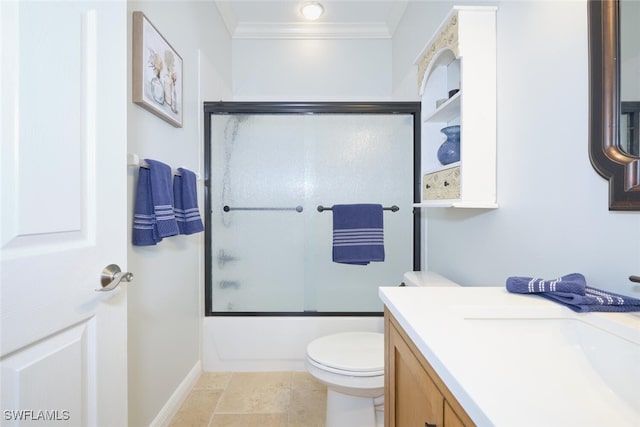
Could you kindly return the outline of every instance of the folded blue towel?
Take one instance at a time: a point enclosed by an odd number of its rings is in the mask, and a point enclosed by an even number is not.
[[[132,241],[133,245],[141,246],[156,245],[161,239],[157,234],[155,226],[155,218],[151,194],[150,173],[149,169],[141,167],[139,170],[134,209],[133,227],[132,234]]]
[[[514,293],[529,293],[552,292],[566,292],[584,295],[586,284],[586,279],[581,273],[573,273],[555,279],[545,280],[540,278],[522,277],[509,277],[506,282],[507,290]]]
[[[557,292],[549,292],[541,293],[540,295],[551,300],[565,305],[576,312],[623,312],[640,311],[640,300],[634,298],[613,293],[590,287],[586,287],[584,296],[573,293]]]
[[[333,216],[333,262],[358,265],[366,265],[373,261],[384,261],[383,210],[380,204],[358,204],[356,205],[336,205],[332,206]]]
[[[203,231],[204,227],[200,217],[197,200],[197,185],[196,187],[197,178],[194,172],[184,168],[179,168],[180,175],[174,176],[173,184],[174,204],[174,212],[180,234],[187,235]]]
[[[179,232],[173,209],[172,174],[171,167],[161,162],[149,159],[145,159],[149,167],[150,175],[151,194],[153,201],[154,212],[157,232],[160,238],[171,236],[178,234]]]
[[[596,311],[607,312],[619,312],[640,311],[640,300],[587,286],[585,277],[579,273],[572,273],[556,279],[549,280],[527,277],[509,277],[506,282],[506,287],[509,292],[526,294],[532,293],[562,304],[577,312],[592,312]]]

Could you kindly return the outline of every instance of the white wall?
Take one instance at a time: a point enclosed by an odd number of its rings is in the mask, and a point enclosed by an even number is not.
[[[588,157],[588,68],[587,9],[585,0],[567,1],[500,1],[497,15],[498,131],[498,210],[424,209],[426,250],[423,262],[429,268],[465,285],[504,285],[506,277],[513,275],[553,277],[573,272],[584,273],[590,285],[636,296],[640,293],[640,286],[631,286],[627,276],[640,273],[640,212],[608,212],[608,184],[593,170]],[[394,41],[394,90],[404,94],[403,77],[408,66],[407,58],[415,58],[446,13],[442,4],[454,2],[422,3],[411,2]],[[413,55],[396,53],[396,49],[414,50]],[[417,34],[424,34],[422,44],[416,41]],[[439,18],[435,24],[431,11],[437,12]]]
[[[346,101],[389,100],[391,93],[391,39],[359,40],[248,40],[240,39],[233,41],[233,83],[234,101]]]
[[[392,46],[392,70],[393,96],[395,100],[410,101],[419,101],[417,69],[413,64],[424,47],[451,8],[452,4],[446,1],[411,1],[408,5],[404,15],[394,34]]]
[[[150,425],[166,412],[166,406],[189,374],[199,369],[201,356],[200,346],[203,306],[203,255],[204,233],[166,238],[156,246],[129,246],[128,259],[129,268],[135,275],[135,281],[129,286],[128,329],[129,387],[129,426]],[[128,108],[128,152],[137,154],[142,158],[151,158],[165,162],[174,168],[185,167],[203,175],[203,158],[202,100],[230,99],[231,63],[231,45],[229,37],[215,7],[212,2],[144,2],[129,2],[129,55],[131,55],[131,11],[141,10],[182,57],[184,77],[184,128],[176,128],[131,102]],[[128,181],[130,230],[138,168],[130,168]],[[202,180],[199,184],[199,199],[201,212],[204,204]]]

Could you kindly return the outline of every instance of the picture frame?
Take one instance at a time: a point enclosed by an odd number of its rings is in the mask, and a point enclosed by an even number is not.
[[[142,12],[134,10],[133,14],[132,85],[132,98],[133,102],[178,128],[183,127],[183,63],[182,58]]]

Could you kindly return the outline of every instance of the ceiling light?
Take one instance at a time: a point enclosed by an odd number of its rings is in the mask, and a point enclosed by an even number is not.
[[[323,6],[317,2],[307,2],[302,6],[300,10],[303,16],[308,20],[316,20],[323,14],[324,10]]]

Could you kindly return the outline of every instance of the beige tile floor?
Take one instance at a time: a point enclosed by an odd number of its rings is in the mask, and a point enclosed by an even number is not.
[[[230,372],[210,373],[203,373],[172,421],[169,427],[247,427],[251,426],[270,427],[325,427],[326,388],[306,372]]]

